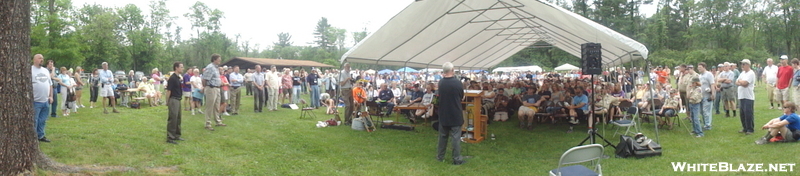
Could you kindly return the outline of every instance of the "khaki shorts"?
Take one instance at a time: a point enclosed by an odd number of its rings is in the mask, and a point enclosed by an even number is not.
[[[778,101],[779,103],[783,101],[791,101],[789,98],[789,88],[783,89],[778,89],[776,88],[774,92],[774,101]]]
[[[518,111],[520,114],[529,113],[536,113],[538,110],[538,108],[534,107],[520,106],[520,107]]]
[[[183,97],[192,97],[192,92],[184,92],[182,93]]]
[[[770,101],[774,101],[775,99],[775,93],[774,91],[776,90],[774,86],[775,85],[770,84],[767,84],[767,88],[768,98]]]

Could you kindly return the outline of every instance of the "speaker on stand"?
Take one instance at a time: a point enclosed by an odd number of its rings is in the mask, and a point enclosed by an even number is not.
[[[600,43],[586,43],[581,45],[582,72],[583,75],[593,75],[602,73],[602,55],[601,48],[602,48]]]

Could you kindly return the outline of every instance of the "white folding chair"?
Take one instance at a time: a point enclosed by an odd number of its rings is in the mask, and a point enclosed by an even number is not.
[[[601,144],[592,144],[588,145],[574,147],[566,151],[561,157],[559,161],[559,165],[557,169],[550,170],[549,172],[551,176],[564,176],[579,175],[583,176],[590,175],[602,175],[600,161],[603,156],[603,152],[604,148]],[[594,170],[590,169],[585,166],[577,163],[583,163],[589,161],[594,168]],[[565,165],[572,165],[571,166],[563,167]],[[575,166],[570,164],[576,164]]]

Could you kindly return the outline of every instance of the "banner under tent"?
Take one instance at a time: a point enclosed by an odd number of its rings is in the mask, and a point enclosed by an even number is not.
[[[485,70],[493,67],[523,49],[529,47],[556,47],[576,57],[581,57],[581,44],[593,42],[602,44],[602,62],[605,67],[611,67],[639,59],[646,59],[649,51],[644,45],[591,20],[543,0],[426,0],[413,2],[376,31],[368,36],[342,56],[341,62],[348,62],[422,68],[440,68],[446,62],[452,62],[457,70]]]

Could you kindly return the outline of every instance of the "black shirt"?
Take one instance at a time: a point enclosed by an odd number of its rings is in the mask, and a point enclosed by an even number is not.
[[[178,74],[173,74],[168,78],[167,85],[167,90],[171,91],[169,97],[172,98],[177,98],[179,101],[182,97],[182,91],[183,93],[181,86],[182,79],[180,78]]]
[[[309,74],[306,78],[306,82],[308,82],[310,86],[311,85],[318,85],[318,75],[313,73],[311,74]]]
[[[464,90],[463,85],[457,78],[453,77],[442,78],[439,84],[439,114],[444,114],[439,117],[440,125],[444,127],[449,127],[460,126],[464,123],[462,111],[462,107],[461,100],[464,95]]]
[[[292,85],[295,86],[300,86],[301,84],[301,78],[296,76],[293,76],[292,79]]]

